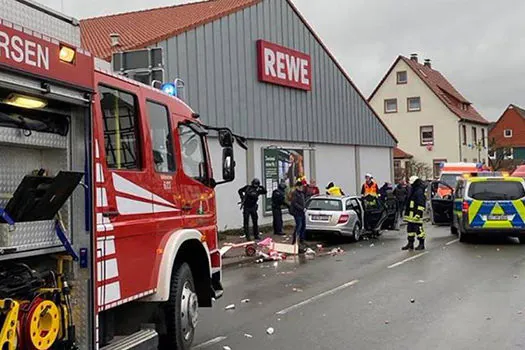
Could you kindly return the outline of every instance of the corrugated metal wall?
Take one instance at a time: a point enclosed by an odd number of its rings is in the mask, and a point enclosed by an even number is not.
[[[285,0],[265,0],[256,5],[157,44],[164,49],[167,76],[171,79],[180,78],[186,82],[185,98],[194,109],[199,112],[203,121],[212,125],[227,125],[237,132],[249,138],[260,139],[382,146],[393,146],[395,142],[364,101],[354,89],[307,28]],[[310,54],[312,61],[312,90],[308,92],[258,82],[256,42],[259,38]]]

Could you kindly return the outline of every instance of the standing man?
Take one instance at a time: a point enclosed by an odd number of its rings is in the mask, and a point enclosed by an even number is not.
[[[425,210],[426,200],[424,192],[425,190],[425,184],[416,176],[412,176],[409,180],[409,182],[412,187],[406,208],[404,220],[407,222],[407,236],[408,242],[406,246],[402,247],[402,250],[414,250],[414,242],[417,235],[419,244],[416,250],[425,250],[425,239],[426,235],[423,226],[423,214]]]
[[[407,187],[405,179],[402,179],[396,187],[394,191],[394,194],[396,198],[399,210],[399,213],[401,216],[405,208],[407,199],[408,197],[408,187]]]
[[[365,197],[370,195],[376,197],[378,196],[379,189],[378,186],[373,177],[369,172],[365,176],[365,182],[362,186],[361,194],[364,198]]]
[[[241,199],[241,207],[243,210],[243,217],[244,235],[248,241],[250,240],[249,227],[249,221],[250,217],[252,218],[253,230],[254,239],[259,240],[258,219],[258,200],[260,195],[267,195],[267,190],[263,187],[262,187],[259,179],[253,179],[250,185],[245,186],[241,188],[238,192]]]
[[[285,200],[285,194],[286,184],[280,183],[277,189],[273,191],[272,196],[272,205],[273,225],[274,235],[284,235],[283,228],[282,207],[289,207]]]
[[[295,227],[293,240],[292,244],[296,244],[297,237],[299,237],[299,242],[301,246],[304,242],[306,233],[305,196],[303,182],[297,182],[295,191],[293,192],[292,199],[290,206],[290,213],[294,218],[296,226]]]

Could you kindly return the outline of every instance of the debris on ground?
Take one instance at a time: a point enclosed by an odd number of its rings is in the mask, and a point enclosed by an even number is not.
[[[500,248],[495,249],[499,252],[500,250]]]
[[[231,310],[235,309],[235,304],[231,304],[227,306],[226,305],[225,310]]]
[[[489,316],[485,318],[487,319],[485,320],[491,320],[493,319]]]
[[[371,305],[374,303],[371,301],[369,301],[368,304]]]
[[[253,336],[249,334],[245,333],[244,336],[247,338],[253,338]]]
[[[231,347],[227,346],[223,346],[223,350],[232,350]]]
[[[305,255],[314,255],[316,254],[315,251],[310,248],[307,248],[305,252]]]
[[[517,275],[512,276],[516,279],[520,276]]]
[[[374,247],[376,245],[373,243],[369,245],[371,246],[369,247]]]
[[[303,290],[299,288],[293,288],[292,290],[295,292],[300,292],[298,293],[303,292]]]
[[[344,254],[344,250],[342,248],[338,247],[339,248],[335,248],[330,251],[330,254],[333,256],[340,255]]]
[[[390,322],[387,320],[385,320],[385,324],[389,324]]]
[[[411,298],[413,299],[410,299],[411,304],[412,303],[415,303],[415,299]]]
[[[519,316],[520,315],[524,313],[522,311],[518,311]]]
[[[321,244],[317,244],[317,248],[319,252],[322,252],[323,250],[323,245]]]
[[[273,329],[275,328],[270,327],[268,329],[267,327],[266,333],[269,335],[273,335],[275,330]]]
[[[250,301],[250,299],[245,299],[241,300],[241,303],[249,303]]]
[[[417,283],[425,283],[425,281],[423,280],[418,280]]]

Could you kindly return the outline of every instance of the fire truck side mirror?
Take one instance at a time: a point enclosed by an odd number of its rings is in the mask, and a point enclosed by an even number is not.
[[[222,148],[223,147],[233,147],[233,142],[234,142],[232,133],[228,130],[220,130],[218,133],[219,138],[219,142]]]
[[[223,167],[222,171],[223,179],[224,182],[230,182],[234,180],[235,178],[235,164],[233,148],[231,147],[227,147],[223,148],[223,157],[222,161]]]

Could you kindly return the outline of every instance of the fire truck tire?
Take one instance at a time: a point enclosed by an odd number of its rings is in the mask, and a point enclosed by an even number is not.
[[[191,270],[187,263],[183,263],[175,266],[171,282],[169,299],[166,303],[166,323],[167,331],[166,346],[162,349],[179,350],[190,350],[195,333],[195,329],[198,317],[198,302]]]

